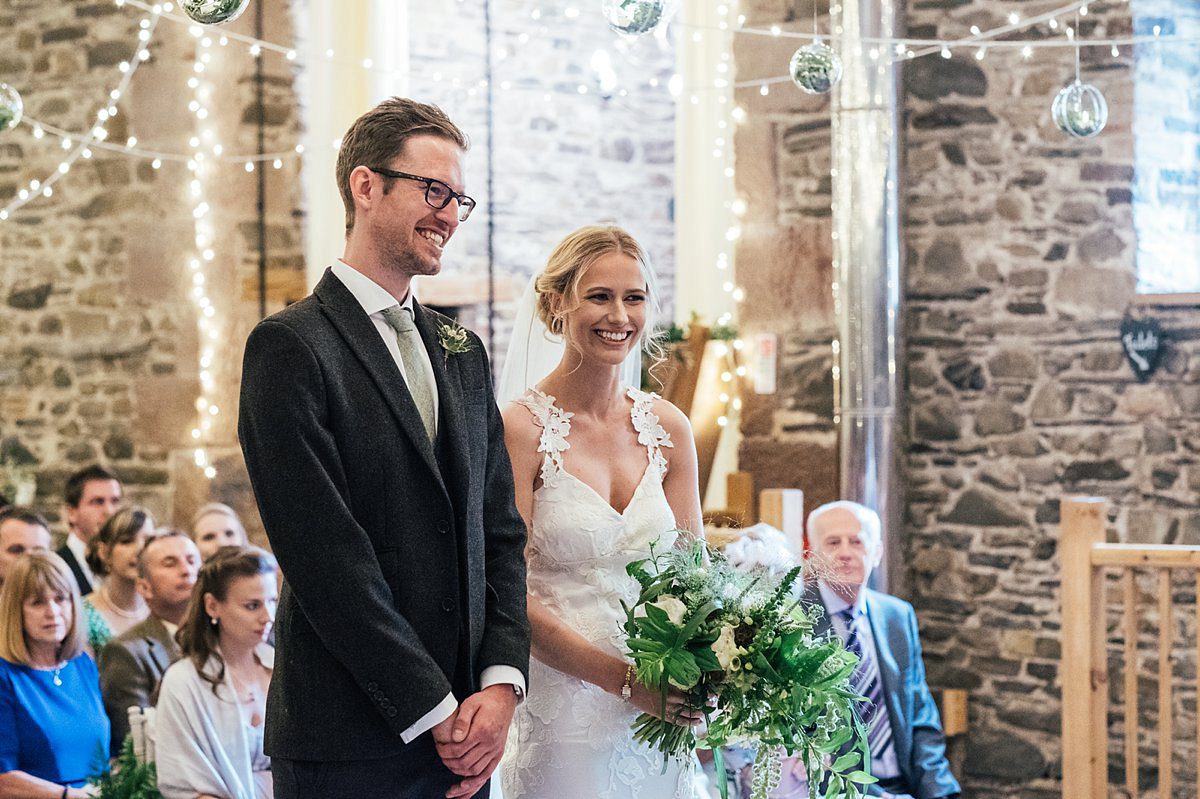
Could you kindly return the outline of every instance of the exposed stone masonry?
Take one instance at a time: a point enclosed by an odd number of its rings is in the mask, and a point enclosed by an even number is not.
[[[0,398],[0,439],[7,459],[31,463],[37,475],[37,504],[54,519],[60,511],[62,482],[69,473],[95,460],[112,464],[126,481],[129,498],[146,504],[164,523],[184,524],[198,505],[216,496],[239,506],[253,529],[257,522],[233,430],[242,341],[258,314],[256,180],[240,163],[220,165],[208,180],[207,199],[215,214],[216,259],[206,267],[209,293],[224,328],[214,369],[221,411],[209,443],[219,474],[211,485],[193,462],[190,432],[195,423],[199,376],[195,307],[189,296],[192,229],[188,171],[182,163],[167,161],[156,171],[147,160],[94,148],[91,160],[78,160],[49,198],[37,198],[0,225]],[[73,1],[56,3],[14,2],[0,10],[0,76],[21,90],[29,116],[72,131],[84,131],[121,77],[116,65],[135,56],[140,10],[104,2]],[[197,44],[184,25],[162,19],[149,43],[150,60],[141,65],[108,128],[108,141],[120,143],[135,135],[142,147],[187,154],[196,119],[186,109]],[[280,308],[303,282],[302,238],[298,211],[297,160],[276,171],[268,165],[268,309]],[[228,154],[255,152],[254,62],[241,47],[218,48],[207,73],[217,86],[209,121]],[[35,139],[26,124],[0,138],[0,199],[7,201],[32,180],[50,175],[66,152],[54,136]],[[297,128],[289,64],[280,56],[265,55],[267,151],[291,149]],[[288,26],[282,0],[264,0],[267,30],[286,41]],[[253,12],[236,23],[235,31],[252,31]]]
[[[1112,540],[1200,544],[1197,492],[1200,487],[1200,331],[1195,309],[1134,307],[1135,239],[1130,201],[1135,177],[1130,52],[1113,59],[1105,47],[1083,50],[1084,80],[1100,85],[1110,104],[1109,128],[1093,140],[1070,140],[1053,128],[1048,111],[1055,93],[1073,77],[1070,50],[1038,51],[1027,61],[1017,51],[993,49],[982,63],[969,50],[905,64],[902,175],[906,272],[904,453],[901,469],[907,504],[907,577],[921,625],[929,681],[936,688],[966,688],[970,698],[970,726],[962,778],[967,796],[1048,799],[1061,795],[1058,509],[1064,495],[1089,494],[1109,498]],[[767,482],[805,487],[807,508],[836,493],[836,445],[832,432],[829,339],[833,338],[829,262],[828,107],[819,101],[778,85],[765,97],[750,89],[737,98],[750,114],[737,141],[739,190],[751,205],[737,265],[748,294],[741,315],[746,330],[769,329],[781,335],[780,395],[753,399],[744,418],[743,461]],[[1194,718],[1193,587],[1180,583],[1176,669],[1176,791],[1192,790],[1196,745],[1188,739]],[[1013,4],[918,2],[907,8],[910,36],[953,38],[1003,24]],[[1146,385],[1137,383],[1121,349],[1118,329],[1125,314],[1160,319],[1169,339],[1159,369]],[[1157,623],[1149,582],[1142,589],[1142,783],[1156,785],[1155,746],[1145,725],[1156,722],[1153,655]],[[741,5],[748,24],[809,30],[810,4],[763,0]],[[738,80],[780,73],[792,46],[770,47],[737,43]],[[1125,36],[1132,30],[1127,6],[1091,4],[1082,36]],[[1114,703],[1122,698],[1119,619],[1112,617],[1111,685]],[[1114,714],[1111,774],[1120,781],[1123,726]],[[813,444],[827,440],[823,461]]]

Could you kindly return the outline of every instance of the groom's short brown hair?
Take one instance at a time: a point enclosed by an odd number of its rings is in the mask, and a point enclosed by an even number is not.
[[[355,208],[349,182],[351,173],[357,166],[386,167],[391,160],[403,151],[407,139],[420,135],[434,135],[451,141],[464,150],[469,149],[469,139],[439,107],[406,98],[392,96],[358,118],[348,129],[341,142],[336,165],[337,185],[342,196],[346,217],[345,229],[348,233],[355,223]]]

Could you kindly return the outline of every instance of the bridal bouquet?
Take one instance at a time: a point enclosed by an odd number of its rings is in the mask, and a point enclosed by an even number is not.
[[[630,563],[626,569],[642,588],[634,605],[625,605],[627,645],[638,682],[662,695],[664,714],[669,686],[684,691],[705,714],[707,729],[698,740],[694,728],[677,725],[644,713],[634,721],[635,737],[671,757],[687,757],[694,748],[712,748],[719,775],[724,772],[720,747],[729,744],[750,744],[758,748],[754,766],[753,797],[764,799],[779,779],[781,749],[803,760],[812,797],[856,797],[862,785],[876,782],[862,767],[869,762],[865,732],[852,707],[860,699],[849,683],[857,660],[836,637],[814,637],[814,613],[800,603],[794,590],[803,570],[796,566],[780,579],[761,569],[748,572],[736,571],[719,552],[698,541]]]

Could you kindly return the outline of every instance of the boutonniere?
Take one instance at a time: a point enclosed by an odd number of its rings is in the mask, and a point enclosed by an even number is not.
[[[471,351],[472,345],[467,330],[455,322],[438,324],[438,342],[447,354],[462,354]]]

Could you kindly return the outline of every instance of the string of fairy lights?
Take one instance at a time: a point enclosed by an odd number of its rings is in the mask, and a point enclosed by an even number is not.
[[[217,168],[237,164],[247,172],[270,167],[277,170],[304,153],[303,145],[271,153],[227,153],[209,121],[214,90],[205,75],[209,65],[221,52],[241,52],[255,60],[271,53],[299,66],[310,66],[295,48],[217,26],[238,17],[253,0],[180,0],[152,3],[141,0],[114,0],[114,5],[142,12],[129,60],[118,64],[119,81],[97,105],[93,124],[85,131],[72,131],[24,114],[21,98],[14,88],[0,83],[0,135],[20,124],[30,127],[35,140],[56,137],[65,154],[51,173],[31,180],[0,208],[1,223],[25,205],[51,195],[79,159],[89,159],[99,150],[147,161],[155,171],[168,162],[186,165],[188,173],[196,248],[187,258],[200,335],[200,393],[196,400],[197,422],[191,431],[196,465],[211,479],[216,473],[206,446],[219,414],[214,373],[222,328],[208,291],[216,234],[206,189]],[[701,96],[712,97],[726,112],[715,121],[712,153],[730,187],[735,176],[730,147],[733,127],[747,120],[746,108],[734,100],[737,90],[754,90],[766,96],[774,86],[790,82],[809,93],[827,93],[840,77],[840,62],[826,43],[841,33],[839,29],[785,30],[779,25],[755,27],[728,2],[718,2],[715,26],[675,21],[681,35],[697,41],[706,36],[721,36],[721,49],[712,82],[686,88],[677,74],[666,85],[676,102],[700,103]],[[1079,18],[1089,16],[1089,0],[1074,1],[1025,18],[1012,11],[1001,25],[985,30],[973,24],[964,35],[950,39],[898,37],[864,38],[858,41],[871,61],[899,61],[934,55],[949,59],[957,52],[969,52],[980,62],[993,50],[1016,49],[1028,60],[1038,49],[1073,48],[1076,54],[1076,80],[1062,90],[1051,112],[1057,125],[1072,136],[1093,136],[1103,128],[1107,108],[1099,91],[1079,81],[1078,54],[1080,47],[1106,47],[1115,59],[1123,49],[1148,44],[1195,43],[1199,38],[1165,34],[1157,24],[1148,35],[1079,37]],[[163,21],[186,26],[196,45],[188,108],[196,120],[186,153],[148,145],[129,135],[124,142],[109,141],[107,127],[139,66],[150,59],[150,44],[158,25]],[[784,74],[731,79],[733,36],[760,37],[800,42]],[[627,40],[663,30],[670,17],[671,0],[602,0],[602,10],[609,26]],[[727,213],[726,244],[716,255],[715,277],[735,308],[746,298],[734,275],[732,250],[740,235],[747,202],[736,197],[723,205]],[[623,97],[643,85],[659,89],[660,81],[654,77],[619,85],[609,59],[592,59],[601,95]],[[381,70],[372,57],[347,56],[330,49],[311,57],[333,67],[365,70],[400,77],[396,70]],[[729,385],[747,373],[739,358],[744,342],[734,339],[716,348],[724,363],[720,379]],[[572,21],[582,15],[576,4],[549,9],[533,8],[529,19],[545,26],[555,12]],[[454,88],[472,94],[487,86],[486,81],[454,81]],[[1013,35],[1043,26],[1056,35],[1014,39]],[[741,403],[732,386],[721,397],[735,413]],[[734,310],[726,310],[715,321],[718,326],[732,326]],[[529,91],[509,80],[498,83],[500,91]],[[580,82],[580,95],[597,89]],[[728,424],[731,412],[718,421]]]

